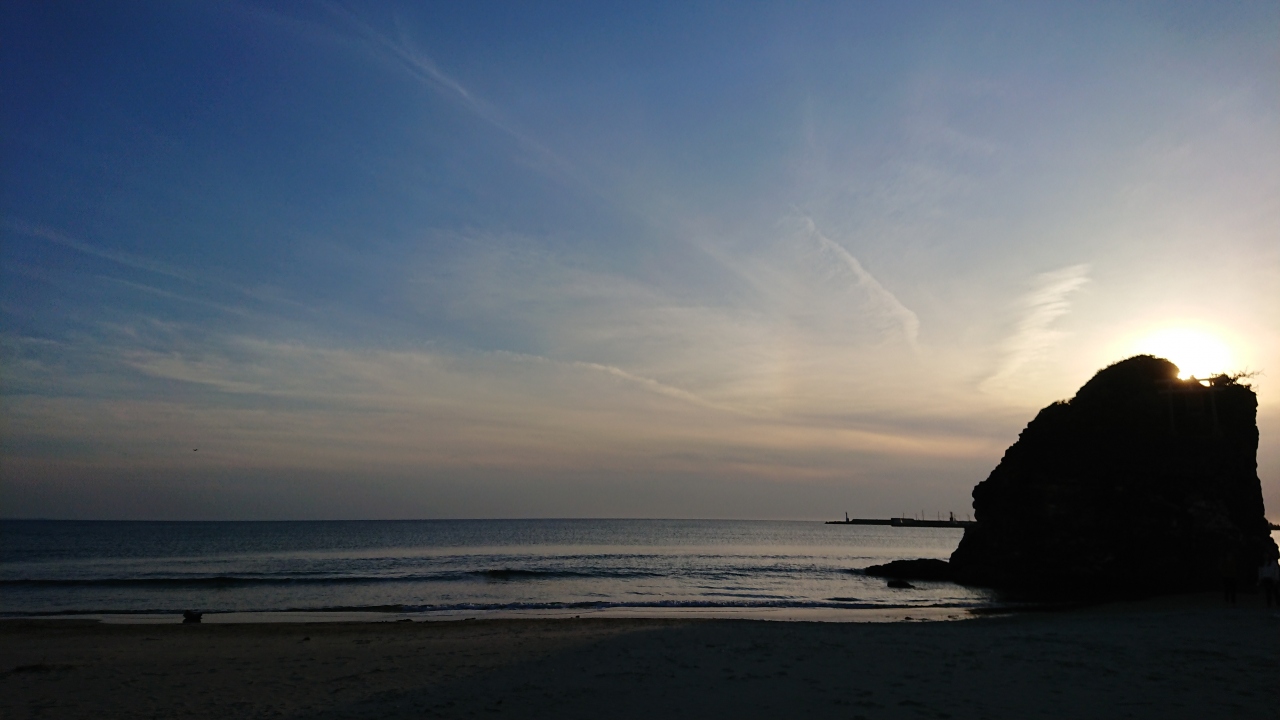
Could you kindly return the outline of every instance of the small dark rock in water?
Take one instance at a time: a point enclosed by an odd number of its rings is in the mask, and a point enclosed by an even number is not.
[[[183,624],[200,623],[202,619],[202,613],[188,610],[183,612]]]
[[[898,560],[880,565],[874,565],[865,569],[864,573],[869,576],[923,580],[952,580],[952,571],[948,562],[944,560],[932,559],[918,559],[916,560]]]
[[[1202,381],[1178,379],[1178,367],[1166,360],[1143,354],[1102,369],[1068,401],[1055,402],[1038,413],[989,476],[972,491],[977,524],[968,528],[950,563],[955,580],[1041,595],[1099,597],[1191,591],[1220,587],[1228,567],[1243,581],[1265,556],[1276,551],[1264,512],[1256,455],[1259,441],[1256,396],[1249,386],[1225,375]]]
[[[905,580],[894,578],[896,579],[890,579],[887,583],[887,587],[899,589],[913,589],[916,587]]]

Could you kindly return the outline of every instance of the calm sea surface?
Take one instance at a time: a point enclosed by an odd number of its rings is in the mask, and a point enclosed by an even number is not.
[[[471,521],[242,522],[122,522],[0,521],[0,614],[8,616],[63,614],[163,614],[195,609],[207,612],[368,611],[439,614],[566,610],[641,611],[660,608],[705,608],[729,613],[764,608],[966,608],[992,602],[984,591],[941,582],[919,582],[917,589],[895,590],[859,572],[869,565],[902,558],[946,558],[959,542],[961,530],[828,525],[814,522],[644,520],[481,520]]]

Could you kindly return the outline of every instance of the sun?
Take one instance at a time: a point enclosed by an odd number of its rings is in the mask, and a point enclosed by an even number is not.
[[[1179,367],[1179,378],[1186,379],[1190,377],[1206,378],[1229,372],[1234,369],[1235,359],[1230,347],[1217,336],[1209,332],[1183,327],[1174,327],[1160,330],[1138,341],[1134,347],[1135,351],[1168,359]]]

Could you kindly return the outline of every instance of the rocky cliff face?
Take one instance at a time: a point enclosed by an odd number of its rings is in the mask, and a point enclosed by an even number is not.
[[[1249,387],[1225,376],[1202,382],[1178,380],[1176,366],[1164,359],[1137,355],[1098,372],[1070,401],[1054,403],[1040,411],[985,481],[973,490],[977,524],[967,530],[951,561],[953,576],[962,581],[1028,591],[1093,595],[1191,590],[1219,586],[1224,558],[1231,555],[1242,579],[1250,576],[1264,553],[1275,551],[1264,514],[1260,483],[1256,471],[1256,396]]]

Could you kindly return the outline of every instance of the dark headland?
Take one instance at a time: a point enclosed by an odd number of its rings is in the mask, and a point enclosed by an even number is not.
[[[1256,393],[1238,378],[1223,375],[1207,380],[1179,380],[1177,367],[1167,360],[1145,355],[1129,358],[1101,370],[1068,401],[1055,402],[1037,413],[986,480],[973,490],[976,523],[968,528],[950,561],[911,561],[867,568],[868,575],[943,578],[1034,595],[1105,597],[1183,592],[1219,588],[1227,571],[1249,581],[1262,559],[1278,551],[1265,516],[1256,460],[1258,441]]]

